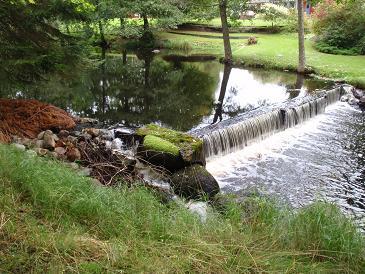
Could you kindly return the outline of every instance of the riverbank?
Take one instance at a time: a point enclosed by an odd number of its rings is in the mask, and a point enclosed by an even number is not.
[[[251,67],[259,67],[271,69],[295,71],[298,57],[297,50],[297,38],[296,34],[279,33],[280,34],[239,33],[241,34],[232,34],[236,37],[242,37],[242,39],[231,39],[234,62],[239,65]],[[316,75],[340,81],[344,81],[359,88],[365,89],[365,56],[351,56],[324,54],[317,51],[313,46],[313,41],[308,37],[306,40],[306,50],[307,66],[311,68]],[[219,39],[184,35],[180,35],[175,33],[163,33],[159,34],[159,39],[169,41],[176,44],[189,44],[192,50],[191,53],[202,53],[223,56],[223,42]],[[255,36],[259,43],[255,45],[247,46],[245,36]],[[221,34],[204,32],[205,35],[216,36],[221,36]],[[201,32],[185,31],[181,33],[201,34]]]
[[[239,204],[227,201],[224,207],[209,208],[206,222],[187,210],[183,203],[177,202],[162,205],[153,192],[142,187],[127,188],[122,186],[110,188],[97,185],[89,178],[83,177],[67,166],[55,160],[30,156],[10,146],[0,145],[0,272],[76,272],[93,273],[122,271],[127,272],[202,272],[212,273],[233,272],[284,272],[289,270],[296,272],[339,272],[350,273],[359,272],[365,267],[364,248],[364,239],[334,205],[316,203],[295,213],[277,206],[275,202],[260,198],[248,198]]]

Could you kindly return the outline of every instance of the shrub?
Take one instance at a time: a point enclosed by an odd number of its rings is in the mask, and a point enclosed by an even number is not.
[[[327,0],[326,2],[318,5],[314,17],[314,22],[313,29],[317,37],[317,49],[324,52],[337,54],[341,54],[345,53],[350,54],[364,54],[365,28],[365,6],[362,0],[355,0],[345,4],[337,3],[331,0]]]
[[[252,45],[257,44],[257,38],[253,36],[252,36],[248,38],[247,41],[247,45]]]
[[[288,15],[285,21],[284,29],[286,32],[295,33],[298,31],[298,17],[297,10],[295,9],[291,9],[288,11]],[[310,21],[308,17],[306,15],[304,18],[304,25],[305,33],[309,33],[310,31]]]

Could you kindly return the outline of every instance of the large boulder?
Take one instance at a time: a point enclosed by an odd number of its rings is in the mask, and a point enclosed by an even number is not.
[[[194,165],[186,167],[178,171],[171,176],[171,185],[177,195],[190,199],[197,199],[206,197],[207,198],[211,198],[218,194],[220,190],[219,186],[217,182],[213,176],[202,166],[195,163]]]
[[[142,141],[142,145],[139,148],[139,152],[143,152],[141,155],[153,164],[164,167],[171,171],[174,171],[193,164],[199,164],[205,166],[205,157],[203,149],[203,141],[185,133],[160,127],[156,125],[151,124],[136,130],[136,136]]]

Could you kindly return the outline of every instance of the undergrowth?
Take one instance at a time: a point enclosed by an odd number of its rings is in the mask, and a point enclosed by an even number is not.
[[[364,239],[354,226],[334,205],[318,202],[297,212],[280,207],[273,201],[261,198],[249,198],[239,204],[230,199],[220,211],[209,210],[206,224],[178,203],[160,204],[153,193],[141,186],[129,188],[121,186],[111,188],[95,185],[90,179],[82,177],[62,163],[30,156],[9,146],[0,145],[0,273],[48,272],[89,273],[123,272],[178,273],[197,272],[201,273],[244,272],[321,272],[358,273],[365,269],[364,254]]]

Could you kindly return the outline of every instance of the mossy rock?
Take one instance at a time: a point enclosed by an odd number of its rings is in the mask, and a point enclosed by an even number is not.
[[[164,167],[166,169],[170,171],[176,171],[184,166],[184,162],[180,155],[179,148],[175,145],[168,141],[156,136],[148,135],[144,137],[143,143],[138,149],[138,154],[150,163],[156,166]]]
[[[144,127],[137,130],[135,135],[143,137],[152,136],[158,137],[174,145],[178,148],[180,154],[186,165],[197,163],[205,166],[205,156],[203,150],[203,141],[188,134],[181,132],[161,127],[153,124],[149,124]],[[149,149],[157,151],[161,151],[159,147],[153,147],[153,143],[152,146],[149,146]],[[155,143],[159,144],[160,142]]]
[[[205,168],[200,165],[194,163],[194,165],[186,167],[174,173],[171,177],[171,185],[177,195],[190,199],[211,198],[218,194],[220,190],[218,183],[215,179]]]
[[[169,153],[175,156],[179,156],[179,149],[177,146],[170,142],[159,137],[152,135],[148,135],[144,137],[143,145],[146,150],[153,150],[166,153]]]

